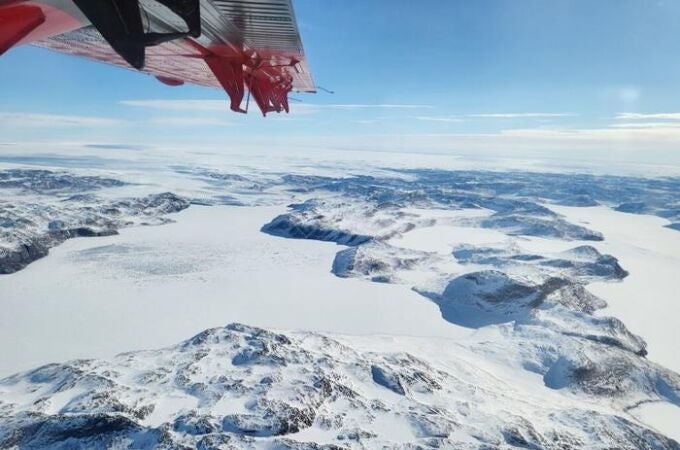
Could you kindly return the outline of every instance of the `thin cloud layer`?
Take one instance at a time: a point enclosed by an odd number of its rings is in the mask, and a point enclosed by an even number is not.
[[[119,102],[121,105],[172,111],[224,111],[228,110],[228,105],[225,100],[163,100],[158,99],[154,100],[124,100]]]
[[[414,117],[416,120],[436,122],[460,122],[466,119],[541,119],[556,118],[575,117],[577,114],[568,113],[534,112],[512,112],[508,113],[474,113],[443,116],[435,116],[431,115]]]
[[[680,120],[680,113],[639,113],[623,112],[625,113],[620,113],[615,116],[616,120],[675,120]]]
[[[4,127],[107,127],[120,125],[125,122],[117,119],[101,117],[70,115],[44,114],[38,113],[0,112],[0,124]]]
[[[152,99],[148,100],[126,100],[120,101],[121,105],[165,110],[172,111],[228,111],[228,106],[225,100],[171,100]],[[306,113],[317,112],[326,109],[349,110],[380,109],[428,109],[433,107],[429,105],[415,104],[332,104],[298,103],[291,105],[291,112],[299,112]]]
[[[680,123],[672,122],[625,122],[621,123],[616,123],[609,126],[612,128],[674,128],[680,128]]]
[[[440,122],[444,122],[453,123],[460,122],[464,119],[458,116],[416,116],[415,119],[421,121]]]
[[[235,124],[217,117],[157,117],[149,120],[150,124],[165,127],[189,127],[212,126],[231,126]]]
[[[509,113],[483,113],[469,114],[465,117],[476,118],[492,118],[501,119],[524,118],[548,118],[571,117],[576,115],[572,113],[562,113],[540,112],[514,112]]]

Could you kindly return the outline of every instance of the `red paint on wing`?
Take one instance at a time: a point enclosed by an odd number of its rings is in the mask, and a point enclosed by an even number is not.
[[[161,82],[166,85],[176,87],[176,86],[180,86],[184,84],[184,81],[176,78],[168,77],[160,75],[157,75],[156,78]]]
[[[230,109],[235,112],[244,113],[247,112],[240,106],[245,93],[244,81],[243,58],[225,58],[220,56],[212,55],[205,57],[205,61],[208,66],[220,84],[227,93],[231,102]]]
[[[36,1],[15,1],[10,3],[0,6],[0,54],[16,45],[32,43],[76,30],[87,24],[56,7]]]
[[[39,7],[21,4],[14,4],[0,8],[0,55],[4,53],[12,47],[16,45],[38,27],[44,23],[46,19],[42,11]]]
[[[152,75],[165,84],[177,86],[186,82],[199,85],[224,88],[231,100],[231,110],[244,113],[242,103],[247,89],[264,115],[270,112],[289,112],[288,95],[292,90],[314,92],[314,85],[301,46],[295,44],[285,48],[253,48],[244,43],[244,39],[232,39],[228,43],[185,38],[146,48],[146,65],[142,71]],[[64,11],[40,2],[46,0],[0,0],[0,52],[20,43],[31,43],[54,50],[129,68],[125,62],[87,21],[66,7]],[[71,11],[76,17],[72,17],[67,11]]]
[[[244,113],[246,112],[241,106],[246,86],[264,116],[270,112],[289,112],[288,93],[293,89],[294,75],[299,59],[285,52],[259,52],[251,49],[237,50],[230,46],[222,45],[215,45],[207,48],[194,41],[186,41],[200,53],[213,74],[230,98],[232,111]]]

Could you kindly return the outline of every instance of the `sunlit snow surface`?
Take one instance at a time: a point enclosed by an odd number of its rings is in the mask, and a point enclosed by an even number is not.
[[[209,154],[168,158],[152,153],[145,158],[119,152],[104,159],[67,155],[4,155],[0,175],[0,262],[9,274],[0,276],[0,355],[0,391],[0,447],[184,446],[206,448],[317,448],[314,443],[351,448],[413,447],[466,448],[677,448],[680,399],[680,358],[676,352],[680,248],[680,178],[596,175],[521,165],[513,169],[478,171],[434,162],[431,158],[396,159],[369,155],[260,158]],[[35,369],[39,365],[76,358],[98,358]]]

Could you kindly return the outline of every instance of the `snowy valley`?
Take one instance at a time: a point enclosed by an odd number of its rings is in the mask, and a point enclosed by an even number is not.
[[[679,308],[674,304],[676,280],[667,275],[680,272],[680,178],[602,175],[550,171],[441,169],[343,163],[302,160],[273,170],[245,161],[196,166],[172,161],[151,173],[135,169],[26,164],[18,160],[3,163],[0,173],[0,347],[0,448],[43,448],[358,449],[387,448],[678,449],[680,436],[672,425],[680,416],[680,363],[669,339]],[[647,237],[642,244],[628,246],[617,234],[619,221]],[[634,260],[658,266],[658,278],[639,281]],[[644,321],[645,311],[669,317],[663,323]],[[628,293],[646,289],[647,297],[629,300]]]

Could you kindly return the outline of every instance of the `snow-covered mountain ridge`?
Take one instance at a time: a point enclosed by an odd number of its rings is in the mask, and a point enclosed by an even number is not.
[[[647,364],[646,374],[635,374],[622,396],[597,391],[613,376],[581,369],[577,392],[583,388],[608,397],[603,408],[577,394],[554,395],[546,402],[538,392],[522,392],[469,357],[479,350],[465,344],[440,345],[435,358],[408,352],[422,344],[414,338],[397,338],[396,343],[403,351],[369,351],[353,349],[351,337],[336,338],[316,333],[277,333],[234,323],[223,328],[210,329],[170,348],[122,354],[110,361],[82,360],[48,366],[0,380],[0,448],[288,448],[292,449],[349,448],[566,448],[677,449],[679,444],[632,421],[619,409],[627,395],[657,397],[642,380],[659,369]],[[567,381],[568,363],[557,359],[554,378]]]
[[[190,206],[187,200],[169,192],[149,194],[141,197],[108,199],[99,197],[94,193],[103,189],[114,189],[126,185],[123,181],[96,176],[86,176],[43,170],[16,169],[0,172],[0,189],[13,194],[11,200],[0,200],[0,274],[12,273],[22,269],[32,262],[48,254],[49,249],[70,238],[105,236],[117,233],[120,228],[133,225],[163,224],[168,222],[167,214],[180,211]]]
[[[675,230],[680,224],[680,202],[676,194],[680,188],[678,178],[644,178],[545,173],[423,170],[381,170],[382,176],[354,175],[346,177],[336,177],[275,173],[252,169],[236,174],[200,167],[170,165],[167,185],[150,184],[132,196],[116,191],[130,185],[140,185],[139,176],[131,177],[126,174],[98,175],[41,169],[0,169],[0,190],[5,195],[0,204],[0,273],[12,273],[46,254],[49,248],[70,237],[108,235],[128,225],[165,223],[169,220],[165,215],[188,207],[190,203],[209,205],[259,205],[301,200],[289,214],[281,215],[262,228],[268,233],[308,238],[312,232],[315,238],[353,245],[376,237],[360,232],[346,232],[345,227],[354,227],[372,217],[381,237],[405,232],[417,226],[427,226],[433,222],[428,219],[412,222],[401,216],[405,206],[429,208],[463,209],[480,208],[490,211],[489,215],[469,220],[467,225],[503,231],[509,235],[524,235],[595,241],[603,239],[598,232],[570,223],[545,207],[543,203],[585,206],[604,204],[622,211],[640,214],[653,214],[669,219],[668,227]],[[172,193],[178,180],[185,180],[192,185],[180,193]],[[341,212],[344,216],[328,221]]]
[[[341,246],[328,268],[336,277],[407,286],[438,308],[447,325],[471,330],[463,340],[392,336],[343,336],[326,333],[272,331],[236,324],[206,331],[178,345],[162,349],[128,353],[109,359],[52,364],[0,380],[0,448],[556,448],[680,448],[679,444],[640,421],[629,412],[642,404],[661,403],[680,407],[680,376],[646,359],[647,344],[617,319],[602,312],[608,301],[590,293],[589,283],[618,283],[629,275],[616,257],[594,247],[608,237],[584,223],[574,223],[551,209],[551,205],[603,205],[640,214],[654,214],[678,222],[680,180],[502,172],[396,170],[376,176],[327,177],[258,172],[233,174],[205,168],[171,167],[176,177],[190,181],[178,191],[172,183],[128,189],[140,180],[121,173],[109,176],[26,170],[0,171],[0,191],[10,193],[0,204],[0,242],[5,248],[26,249],[27,259],[0,255],[9,271],[19,270],[34,259],[24,244],[38,242],[43,246],[37,257],[67,238],[111,233],[129,225],[165,223],[168,215],[194,205],[241,205],[290,204],[288,211],[262,224],[262,231],[277,237],[335,242]]]

